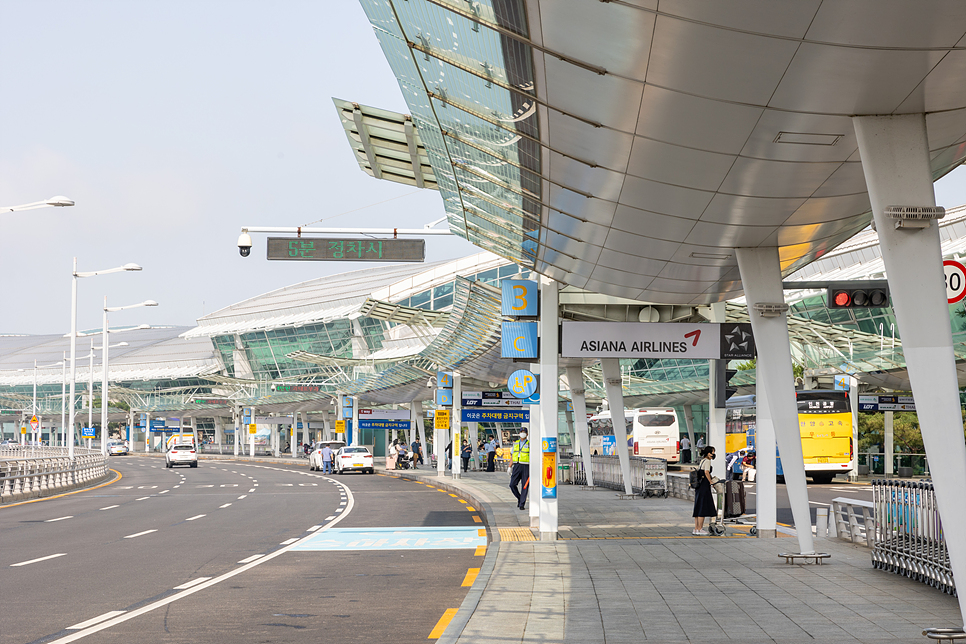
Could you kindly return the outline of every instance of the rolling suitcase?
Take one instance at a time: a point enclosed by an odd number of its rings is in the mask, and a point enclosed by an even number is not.
[[[725,482],[725,490],[723,514],[724,519],[739,517],[745,513],[745,492],[743,482],[739,480],[730,480]]]

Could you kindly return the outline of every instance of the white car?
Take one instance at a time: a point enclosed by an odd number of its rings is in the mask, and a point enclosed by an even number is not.
[[[195,447],[190,444],[177,444],[172,446],[165,456],[167,468],[171,468],[175,465],[188,465],[194,468],[198,468],[198,459]]]
[[[332,451],[334,460],[336,451],[345,446],[344,441],[317,441],[309,455],[309,460],[310,470],[315,471],[323,471],[322,450],[327,444]]]
[[[110,441],[108,444],[108,453],[111,455],[127,455],[129,452],[128,448],[125,442],[121,441]]]
[[[374,474],[373,456],[367,447],[353,446],[340,448],[336,453],[334,466],[336,474],[341,474],[351,471],[358,471],[370,474]]]

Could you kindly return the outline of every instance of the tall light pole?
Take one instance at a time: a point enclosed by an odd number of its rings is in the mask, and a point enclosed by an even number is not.
[[[70,425],[69,458],[74,459],[74,428],[76,413],[75,403],[76,385],[76,353],[77,323],[77,278],[89,277],[124,271],[141,271],[142,269],[139,265],[130,263],[123,266],[105,270],[79,273],[77,268],[76,256],[73,260],[71,317],[70,350],[71,370],[69,399],[70,403]]]
[[[11,212],[35,209],[49,206],[62,207],[73,206],[75,201],[63,196],[55,196],[43,201],[15,206],[10,206],[0,207],[0,212]]]
[[[60,433],[60,445],[63,446],[65,441],[66,429],[66,381],[67,379],[66,374],[67,356],[66,351],[63,352],[62,371],[62,401]]]
[[[108,422],[108,359],[109,355],[108,334],[108,313],[128,309],[147,306],[158,306],[158,303],[152,300],[147,300],[138,304],[116,307],[108,307],[106,295],[104,299],[102,333],[102,345],[103,349],[102,360],[101,411],[101,447],[102,455],[107,456]]]

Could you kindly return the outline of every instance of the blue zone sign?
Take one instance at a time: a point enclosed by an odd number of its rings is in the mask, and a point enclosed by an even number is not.
[[[501,358],[538,358],[537,322],[502,322],[501,331]]]
[[[501,283],[501,311],[503,316],[534,317],[538,315],[538,285],[537,281],[521,280],[511,280],[503,279]]]
[[[462,422],[481,422],[504,423],[526,423],[530,422],[530,410],[520,409],[462,409]]]
[[[410,430],[410,420],[392,420],[366,419],[360,418],[358,424],[358,429],[381,429],[404,430]]]

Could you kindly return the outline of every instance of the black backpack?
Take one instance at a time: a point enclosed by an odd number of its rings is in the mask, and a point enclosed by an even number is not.
[[[704,479],[703,470],[697,468],[690,471],[689,476],[689,484],[690,488],[695,489],[699,487],[702,480]]]

